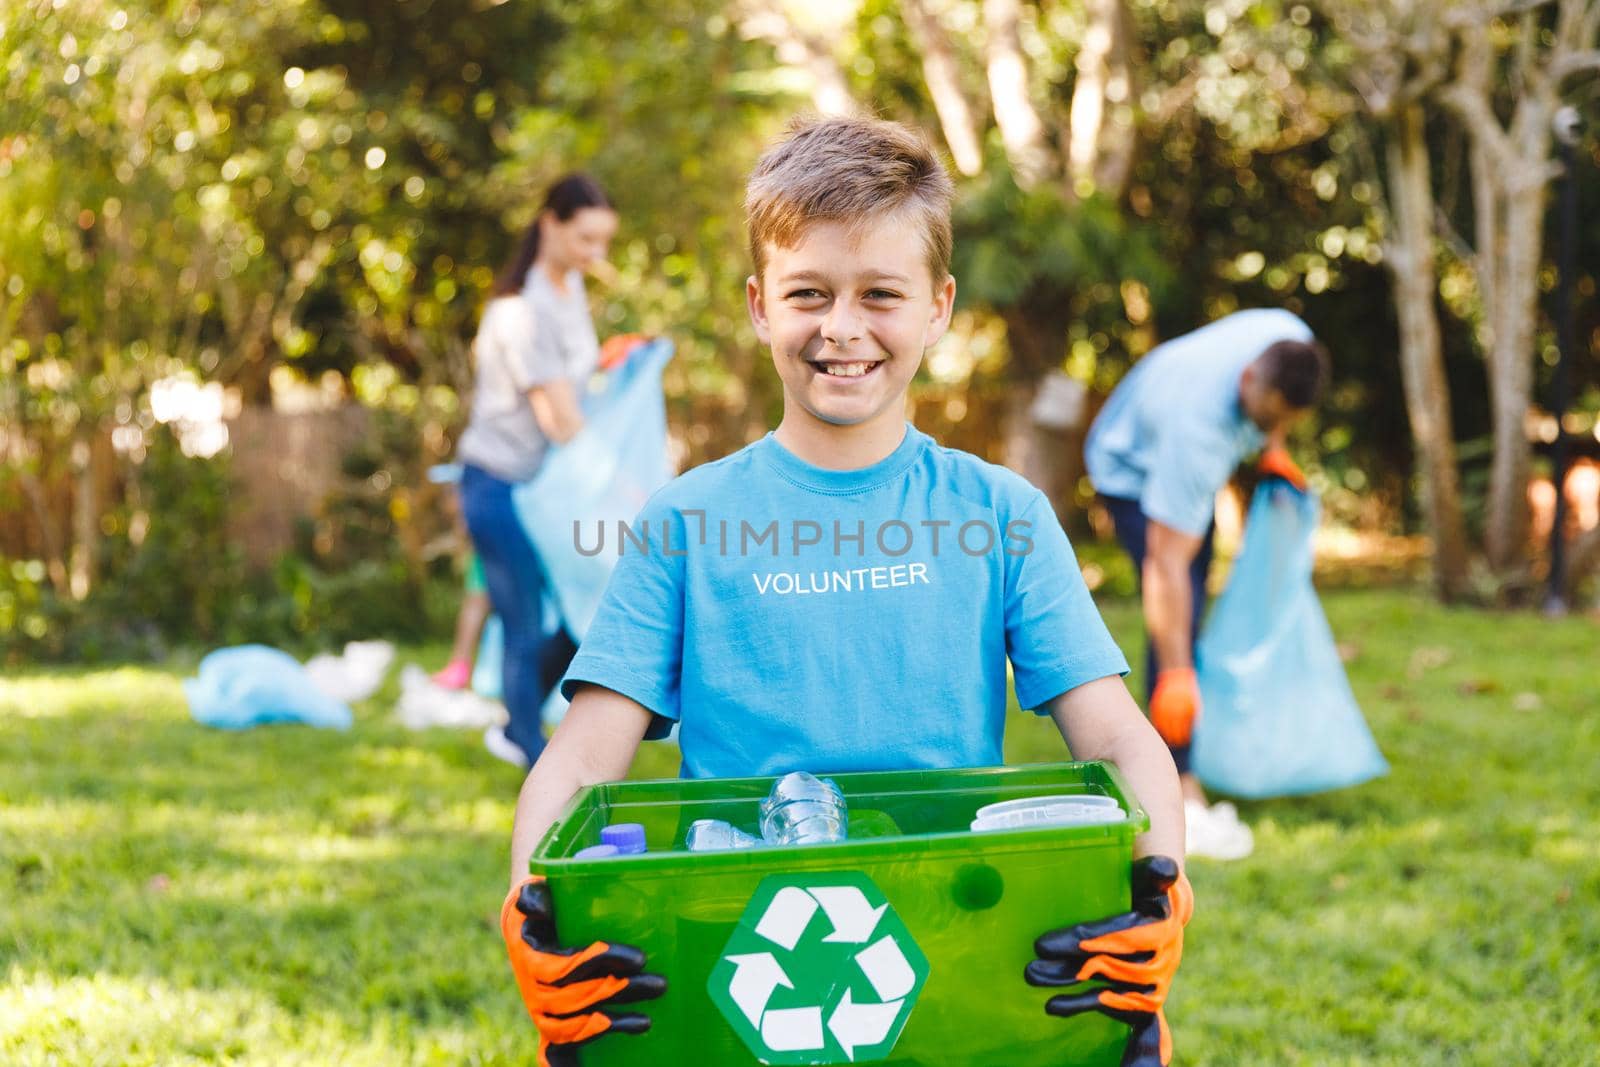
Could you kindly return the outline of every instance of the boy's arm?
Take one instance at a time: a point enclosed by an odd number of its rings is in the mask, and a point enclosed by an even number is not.
[[[1183,810],[1177,775],[1169,750],[1139,710],[1120,676],[1113,675],[1088,682],[1064,693],[1050,702],[1050,712],[1075,760],[1104,760],[1114,763],[1126,777],[1150,818],[1150,830],[1135,840],[1134,856],[1163,855],[1182,865],[1185,847]]]
[[[1134,842],[1135,861],[1131,871],[1130,911],[1050,931],[1035,940],[1036,959],[1024,970],[1029,985],[1067,988],[1093,978],[1104,983],[1085,992],[1065,992],[1048,998],[1045,1013],[1063,1018],[1094,1011],[1131,1026],[1121,1063],[1125,1067],[1166,1067],[1172,1060],[1172,1037],[1164,1017],[1164,1004],[1182,956],[1183,931],[1194,910],[1192,890],[1180,866],[1184,852],[1184,826],[1177,775],[1167,748],[1138,711],[1120,676],[1105,676],[1078,686],[1049,702],[1050,710],[1075,759],[1104,759],[1117,764],[1150,817],[1150,830]]]
[[[623,779],[652,719],[652,713],[634,700],[599,686],[585,685],[578,689],[566,714],[524,782],[518,799],[512,836],[511,882],[513,886],[527,877],[530,857],[540,840],[569,800],[584,786]]]

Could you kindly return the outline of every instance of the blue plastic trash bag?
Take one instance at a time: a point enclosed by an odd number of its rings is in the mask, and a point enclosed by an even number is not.
[[[651,495],[672,476],[667,448],[666,415],[659,375],[674,353],[670,340],[656,339],[635,350],[621,366],[605,375],[603,390],[584,397],[585,423],[579,434],[566,444],[551,450],[535,478],[513,488],[513,503],[542,563],[562,621],[575,641],[581,642],[596,610],[617,557],[614,549],[586,555],[577,550],[576,535],[587,545],[595,544],[603,523],[608,545],[615,546],[617,522],[631,522]]]
[[[1351,690],[1331,632],[1312,583],[1312,538],[1321,512],[1317,498],[1274,478],[1258,487],[1249,512],[1243,544],[1228,583],[1206,623],[1197,647],[1197,669],[1203,704],[1191,752],[1193,770],[1206,786],[1231,795],[1254,798],[1311,793],[1353,785],[1387,773],[1388,767],[1367,726]]]
[[[227,729],[241,729],[270,722],[299,722],[314,726],[348,729],[353,721],[350,707],[318,690],[299,662],[285,652],[262,645],[244,645],[217,650],[202,658],[196,678],[183,680],[183,688],[193,717],[202,724]]]

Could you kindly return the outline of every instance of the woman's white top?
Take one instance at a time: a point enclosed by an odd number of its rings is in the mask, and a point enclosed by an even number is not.
[[[562,378],[572,382],[580,398],[598,363],[599,346],[580,273],[573,271],[566,278],[566,293],[557,292],[541,270],[533,268],[520,295],[493,298],[485,308],[473,346],[476,376],[468,424],[458,444],[458,459],[508,481],[524,481],[536,474],[550,445],[534,417],[527,395],[531,389]]]

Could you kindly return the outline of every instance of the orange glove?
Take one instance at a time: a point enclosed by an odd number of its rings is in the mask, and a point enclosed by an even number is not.
[[[1156,687],[1150,701],[1149,713],[1151,721],[1160,735],[1169,745],[1180,746],[1190,744],[1194,724],[1201,711],[1201,699],[1195,670],[1191,668],[1174,668],[1158,672]]]
[[[1264,476],[1282,478],[1301,493],[1307,491],[1307,482],[1304,474],[1285,449],[1281,447],[1271,447],[1264,451],[1258,462],[1258,470]]]
[[[625,361],[635,349],[649,341],[649,337],[638,332],[611,336],[601,345],[598,365],[601,370],[610,370]]]
[[[1066,1017],[1094,1010],[1132,1026],[1121,1067],[1163,1067],[1172,1061],[1172,1041],[1162,1008],[1182,957],[1183,929],[1193,912],[1193,894],[1189,882],[1172,858],[1152,855],[1134,862],[1131,912],[1049,932],[1035,942],[1037,958],[1026,967],[1025,978],[1031,985],[1049,987],[1069,986],[1092,978],[1105,981],[1101,989],[1052,996],[1044,1008],[1048,1014]]]
[[[531,876],[511,889],[501,909],[501,927],[520,994],[539,1032],[537,1067],[577,1067],[576,1048],[610,1032],[637,1034],[649,1030],[650,1017],[636,1013],[613,1014],[597,1009],[659,997],[667,985],[662,976],[641,973],[646,957],[637,947],[596,941],[582,950],[557,947],[550,890],[544,878]]]

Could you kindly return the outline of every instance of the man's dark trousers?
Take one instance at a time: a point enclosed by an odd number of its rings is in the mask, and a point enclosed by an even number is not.
[[[1142,589],[1142,570],[1146,552],[1146,537],[1149,520],[1137,500],[1101,495],[1100,499],[1111,515],[1118,540],[1131,557]],[[1212,558],[1215,525],[1213,521],[1208,523],[1199,551],[1190,566],[1191,604],[1191,653],[1197,637],[1206,602],[1206,578]],[[1156,685],[1157,665],[1154,645],[1146,631],[1146,652],[1145,681],[1147,710]],[[1178,771],[1185,774],[1190,768],[1190,745],[1170,746]]]

